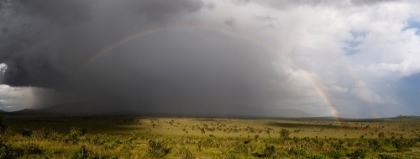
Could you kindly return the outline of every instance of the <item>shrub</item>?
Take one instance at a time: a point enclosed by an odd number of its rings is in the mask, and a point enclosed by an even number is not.
[[[69,133],[71,135],[78,136],[79,137],[85,135],[86,131],[85,129],[81,129],[77,127],[72,127]]]
[[[80,129],[76,127],[75,127],[71,128],[71,129],[67,137],[66,142],[68,143],[77,144],[79,140],[79,137],[83,136],[85,133],[84,129]]]
[[[280,136],[282,139],[289,138],[290,133],[291,134],[289,130],[283,128],[282,130],[281,128],[280,135]]]
[[[400,159],[401,157],[394,156],[389,154],[379,154],[379,156],[377,156],[381,159]]]
[[[12,159],[17,158],[17,157],[13,150],[11,146],[7,144],[2,141],[0,141],[0,158],[8,159]]]
[[[346,153],[344,151],[340,150],[331,150],[327,152],[327,156],[333,158],[335,158],[346,157]]]
[[[74,152],[71,158],[72,159],[88,159],[90,155],[89,152],[83,144],[78,150]]]
[[[382,149],[383,146],[381,142],[379,142],[381,141],[376,139],[372,139],[367,143],[369,143],[369,147],[373,149],[374,151],[378,151]]]
[[[39,139],[44,139],[48,138],[49,134],[49,132],[43,128],[44,129],[37,130],[32,133],[34,138]]]
[[[317,155],[319,154],[315,155],[314,155],[309,158],[311,159],[327,159],[327,157],[322,155]]]
[[[350,155],[352,159],[363,159],[367,156],[367,152],[369,151],[363,149],[359,149],[355,151]]]
[[[381,132],[378,134],[378,138],[385,138],[385,133],[383,132]]]
[[[29,129],[24,129],[21,133],[22,136],[26,137],[30,137],[32,135],[32,131]]]
[[[194,159],[195,158],[193,154],[188,149],[184,148],[182,149],[181,149],[179,153],[184,157],[181,158],[186,159]]]
[[[398,152],[403,152],[407,150],[408,148],[413,146],[415,144],[413,143],[410,141],[409,141],[402,139],[398,139],[392,142],[392,143]]]
[[[154,157],[161,158],[168,154],[170,152],[170,148],[166,147],[162,141],[156,141],[152,139],[150,139],[148,143],[149,147],[149,150],[148,148],[147,152],[150,157]]]
[[[306,156],[307,154],[306,150],[301,148],[298,149],[296,148],[291,147],[293,148],[289,149],[288,153],[292,155],[299,156]]]
[[[257,157],[272,157],[274,155],[275,151],[275,150],[274,146],[272,146],[266,145],[265,148],[262,153],[254,153],[253,155]]]
[[[21,146],[23,147],[23,152],[26,154],[42,154],[42,151],[37,144],[33,143],[25,143]]]

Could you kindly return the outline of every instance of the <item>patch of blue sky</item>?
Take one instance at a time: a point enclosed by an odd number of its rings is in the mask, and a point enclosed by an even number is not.
[[[353,55],[359,52],[359,50],[354,48],[345,47],[344,46],[343,51],[345,51],[345,55]]]
[[[349,40],[344,41],[344,42],[346,45],[343,49],[346,55],[352,55],[358,53],[359,50],[357,48],[362,42],[362,38],[366,37],[368,33],[366,32],[362,32],[350,31],[350,35],[351,34],[353,38]]]
[[[410,29],[416,29],[416,35],[420,35],[420,21],[418,20],[409,20],[407,21],[407,25],[404,29],[403,27],[403,31]]]

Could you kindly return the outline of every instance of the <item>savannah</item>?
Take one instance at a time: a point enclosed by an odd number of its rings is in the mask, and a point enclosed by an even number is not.
[[[19,115],[10,115],[4,114],[1,121],[0,158],[71,158],[78,159],[95,158],[99,159],[134,158],[239,158],[307,158],[319,159],[336,158],[349,158],[353,159],[372,158],[388,159],[401,158],[420,158],[420,118],[415,116],[400,116],[392,118],[370,119],[303,118],[283,119],[240,119],[218,118],[169,118],[109,116],[84,116],[54,117]]]

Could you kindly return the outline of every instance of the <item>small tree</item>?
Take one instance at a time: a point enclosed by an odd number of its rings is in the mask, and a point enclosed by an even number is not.
[[[17,158],[17,157],[11,146],[12,145],[7,144],[4,142],[0,140],[0,158],[11,159]]]
[[[282,130],[281,128],[280,135],[280,136],[282,139],[289,138],[290,133],[291,134],[289,130],[283,128]]]
[[[381,132],[378,134],[378,138],[385,138],[385,133],[383,132]]]

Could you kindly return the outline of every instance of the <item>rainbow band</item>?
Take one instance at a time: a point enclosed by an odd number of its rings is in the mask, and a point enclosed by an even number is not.
[[[74,72],[69,81],[71,81],[83,70],[89,65],[102,56],[107,53],[111,51],[121,45],[130,41],[134,40],[134,39],[161,32],[174,30],[179,29],[192,29],[212,31],[216,31],[216,32],[234,36],[239,37],[248,41],[254,43],[271,52],[275,53],[274,49],[268,45],[260,42],[259,40],[239,33],[224,29],[205,26],[188,26],[182,25],[184,26],[169,26],[151,29],[139,32],[130,36],[121,39],[101,49],[97,52],[92,55],[81,67]],[[330,110],[336,121],[340,122],[337,112],[333,105],[329,99],[327,94],[322,88],[321,84],[307,76],[303,76],[307,79]],[[299,68],[297,64],[291,59],[285,56],[281,56],[282,58],[287,60],[295,67]],[[282,54],[277,54],[280,55]]]

